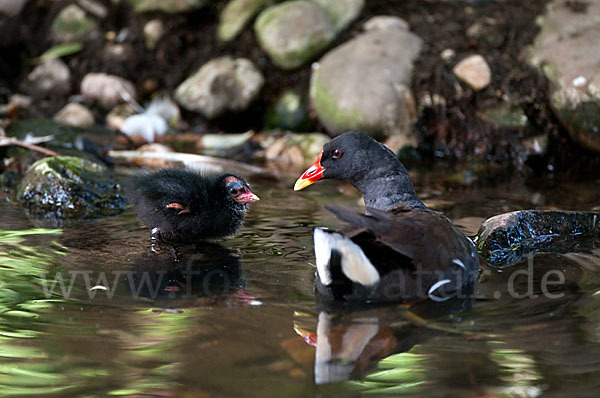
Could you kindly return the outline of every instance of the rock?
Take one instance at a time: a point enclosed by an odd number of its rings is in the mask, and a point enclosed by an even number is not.
[[[123,124],[126,119],[131,116],[137,114],[136,110],[131,104],[125,103],[115,106],[106,116],[106,124],[112,129],[120,131]]]
[[[586,8],[585,12],[573,12],[568,2],[554,0],[548,5],[546,15],[537,19],[542,29],[528,50],[529,62],[540,69],[550,81],[551,91],[549,95],[553,111],[574,140],[580,145],[595,152],[600,152],[600,69],[600,0],[585,1]]]
[[[102,59],[105,65],[120,65],[130,63],[136,56],[135,51],[132,45],[128,43],[119,43],[109,42],[104,45],[102,52]]]
[[[62,226],[66,220],[78,220],[118,214],[123,211],[126,202],[121,194],[121,187],[105,167],[97,163],[75,157],[62,156],[45,158],[34,163],[27,171],[18,187],[17,198],[20,204],[33,217],[41,220],[52,226]]]
[[[416,104],[410,89],[413,63],[420,51],[423,40],[410,32],[392,28],[366,32],[332,50],[322,58],[313,70],[310,83],[310,100],[320,120],[332,134],[340,134],[348,130],[360,130],[376,135],[410,134],[410,125],[416,117]]]
[[[73,102],[68,104],[64,107],[54,116],[54,120],[61,123],[77,127],[84,128],[88,128],[93,126],[95,120],[93,115],[91,111],[86,107],[79,103]]]
[[[522,107],[512,107],[505,103],[501,103],[482,111],[480,115],[482,119],[492,124],[497,127],[508,129],[521,130],[525,130],[531,127],[530,123]]]
[[[359,16],[364,6],[365,0],[310,0],[318,4],[324,9],[332,23],[337,33],[340,32]]]
[[[473,90],[478,91],[487,87],[491,81],[491,71],[486,61],[481,55],[472,55],[462,60],[454,67],[453,72],[457,77],[472,88]]]
[[[298,173],[310,166],[319,155],[323,145],[330,141],[330,137],[320,133],[314,133],[296,134],[288,133],[272,142],[265,150],[265,158],[268,165],[282,171],[293,173]]]
[[[404,19],[394,16],[387,16],[377,16],[373,17],[366,21],[363,25],[363,30],[368,31],[380,30],[391,29],[404,30],[408,31],[410,28],[408,23]]]
[[[238,111],[246,109],[258,94],[264,83],[264,79],[262,75],[252,62],[244,58],[233,59],[227,55],[210,61],[205,64],[195,73],[179,85],[175,92],[175,99],[180,105],[189,110],[199,112],[208,118],[213,118],[222,114],[226,111]]]
[[[152,19],[145,24],[143,29],[144,39],[145,45],[147,49],[152,50],[155,48],[159,40],[163,37],[165,32],[165,28],[163,22],[159,19]]]
[[[296,131],[301,131],[307,129],[310,123],[307,107],[302,97],[295,90],[286,90],[279,98],[272,108],[267,114],[266,118],[265,129],[278,129]]]
[[[52,37],[56,42],[65,42],[80,41],[92,33],[92,32],[97,30],[97,25],[95,21],[87,16],[84,10],[75,4],[71,4],[63,9],[56,17],[52,23],[50,29]]]
[[[101,73],[88,73],[83,79],[81,83],[81,93],[85,99],[92,102],[96,101],[105,107],[112,107],[120,103],[128,101],[137,97],[135,89],[132,83],[118,76]]]
[[[156,141],[158,137],[163,136],[168,130],[170,124],[175,125],[179,120],[180,116],[180,112],[178,107],[171,99],[160,97],[153,100],[146,110],[140,114],[132,115],[126,118],[120,128],[121,132],[132,138],[136,137],[140,138],[146,142],[152,142]]]
[[[294,69],[311,60],[329,45],[335,37],[335,28],[325,11],[316,3],[306,0],[295,0],[271,6],[260,14],[255,23],[255,31],[260,45],[267,53],[274,64],[283,69]]]
[[[70,93],[71,89],[71,73],[67,65],[59,59],[50,59],[35,67],[27,78],[29,86],[27,91],[31,94],[36,96],[40,95],[65,95]]]
[[[9,17],[13,17],[18,15],[26,4],[27,0],[0,0],[0,15],[4,15]]]
[[[273,2],[273,0],[231,0],[221,12],[219,24],[217,30],[217,36],[220,41],[229,41],[236,37],[241,32],[248,22],[251,19],[266,5]]]
[[[186,12],[201,8],[207,3],[207,0],[129,0],[129,2],[133,7],[136,13],[140,13],[152,11],[160,11],[173,14],[176,13]]]
[[[517,263],[538,252],[557,253],[579,252],[594,249],[600,242],[600,213],[593,212],[548,210],[522,210],[503,214],[490,218],[483,223],[479,230],[476,240],[476,244],[481,255],[485,257],[489,265],[496,266],[505,266]]]

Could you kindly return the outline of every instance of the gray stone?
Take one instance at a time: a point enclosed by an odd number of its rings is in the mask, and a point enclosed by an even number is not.
[[[306,102],[295,90],[286,90],[279,98],[267,114],[265,126],[266,129],[279,129],[295,131],[306,131],[310,123]]]
[[[423,41],[411,32],[394,29],[384,29],[364,33],[332,50],[324,56],[312,73],[310,85],[310,98],[320,120],[332,134],[340,134],[348,130],[360,130],[376,135],[404,134],[410,136],[410,126],[416,116],[415,102],[410,88],[412,76],[413,63],[420,51]]]
[[[473,90],[478,91],[483,89],[489,85],[491,81],[491,71],[485,59],[480,55],[472,55],[458,62],[453,69],[453,73],[461,80],[472,88]]]
[[[517,263],[538,252],[555,253],[563,253],[583,251],[597,247],[600,242],[600,212],[590,212],[550,210],[523,210],[503,214],[489,218],[482,224],[477,235],[476,244],[480,253],[491,266],[505,266]]]
[[[62,156],[44,158],[34,163],[25,174],[17,190],[17,198],[21,206],[25,208],[32,217],[46,221],[49,225],[60,226],[67,220],[78,220],[118,214],[123,211],[126,202],[121,194],[121,188],[107,168],[97,163],[76,157]]]
[[[97,25],[95,21],[87,16],[84,10],[74,4],[71,4],[63,9],[56,17],[52,23],[50,30],[53,38],[56,42],[63,42],[80,41],[95,31],[97,31]]]
[[[229,41],[236,37],[243,29],[250,20],[264,7],[274,0],[231,0],[226,6],[221,13],[217,33],[218,39],[222,41]]]
[[[85,99],[92,102],[96,101],[107,108],[112,107],[120,103],[129,101],[136,98],[136,90],[132,83],[118,76],[101,73],[88,73],[83,79],[81,83],[81,93]]]
[[[404,19],[394,16],[387,16],[377,16],[373,17],[368,20],[363,24],[363,28],[365,31],[369,31],[391,29],[404,30],[408,31],[410,28],[408,23]]]
[[[0,15],[4,15],[9,17],[13,17],[19,14],[25,5],[28,0],[0,0]]]
[[[175,92],[175,100],[186,109],[199,112],[208,118],[214,118],[228,110],[235,111],[245,110],[258,94],[264,83],[264,79],[259,70],[255,68],[252,62],[243,58],[234,59],[228,56],[212,59],[204,65],[195,73],[179,85]]]
[[[190,11],[203,7],[207,2],[207,0],[129,0],[129,2],[133,7],[136,13],[142,13],[152,11],[160,11],[168,13],[178,13]]]
[[[329,45],[335,37],[335,28],[325,11],[316,3],[305,0],[295,0],[272,6],[263,11],[256,20],[255,27],[256,34],[260,45],[267,53],[274,64],[282,69],[294,69],[311,60]]]
[[[165,28],[163,22],[159,19],[152,19],[145,24],[143,30],[145,45],[147,49],[153,50],[156,46],[159,41],[163,36],[165,32]]]
[[[54,116],[54,120],[65,124],[77,127],[84,128],[88,128],[94,125],[94,117],[91,111],[86,107],[79,103],[73,102],[68,104],[64,107]]]
[[[600,0],[586,0],[586,12],[574,13],[564,1],[554,0],[548,5],[546,14],[538,19],[541,29],[533,44],[528,50],[529,61],[542,70],[551,82],[551,91],[550,96],[552,108],[573,139],[582,146],[600,153],[600,5]]]
[[[336,32],[340,32],[348,26],[359,16],[364,6],[365,0],[312,0],[323,8],[329,17],[334,26]]]
[[[32,94],[53,94],[63,95],[68,94],[71,90],[71,73],[67,65],[59,59],[50,59],[37,66],[28,76],[27,80],[30,86],[28,91]]]

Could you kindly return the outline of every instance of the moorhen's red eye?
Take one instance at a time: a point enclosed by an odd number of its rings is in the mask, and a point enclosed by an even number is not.
[[[333,151],[332,157],[333,159],[337,159],[341,157],[342,156],[342,152],[337,149]]]

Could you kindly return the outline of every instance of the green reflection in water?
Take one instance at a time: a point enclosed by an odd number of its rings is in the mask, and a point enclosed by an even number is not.
[[[46,295],[42,285],[48,269],[56,255],[62,253],[57,250],[58,245],[54,243],[45,250],[33,249],[25,243],[29,237],[44,235],[60,235],[62,230],[54,229],[31,229],[18,231],[0,230],[0,387],[0,396],[32,395],[57,393],[71,388],[67,376],[62,374],[53,364],[45,362],[49,355],[42,349],[35,346],[37,337],[42,333],[43,324],[39,322],[39,318],[50,310],[56,302],[64,301],[60,298]]]
[[[427,378],[427,371],[425,366],[426,356],[410,352],[406,352],[392,355],[380,361],[377,366],[377,370],[368,375],[365,380],[361,382],[355,381],[349,381],[344,384],[363,393],[368,394],[412,394],[421,392]]]

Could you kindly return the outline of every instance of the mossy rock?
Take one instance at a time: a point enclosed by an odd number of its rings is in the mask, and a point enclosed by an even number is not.
[[[548,210],[523,210],[503,214],[489,218],[482,225],[478,233],[476,242],[478,250],[491,266],[505,266],[517,263],[536,253],[562,253],[591,251],[600,241],[600,212],[594,212]]]
[[[63,156],[44,158],[34,163],[25,174],[17,190],[17,199],[21,205],[33,217],[44,221],[53,226],[63,225],[65,220],[79,220],[114,215],[121,212],[126,204],[121,187],[114,177],[107,168],[100,164],[76,157]]]

